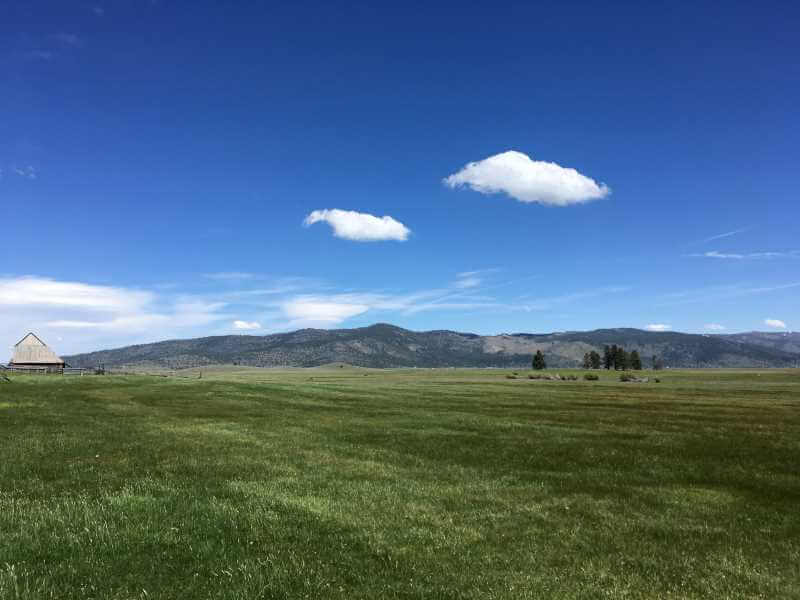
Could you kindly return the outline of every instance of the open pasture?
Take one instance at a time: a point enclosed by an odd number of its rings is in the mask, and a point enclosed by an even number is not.
[[[228,368],[182,372],[187,378],[132,375],[99,377],[14,376],[0,387],[0,599],[111,598],[788,598],[800,596],[800,371],[662,371],[660,384],[619,383],[615,373],[600,372],[601,381],[541,381],[506,378],[508,370],[374,370],[350,368],[277,370]]]

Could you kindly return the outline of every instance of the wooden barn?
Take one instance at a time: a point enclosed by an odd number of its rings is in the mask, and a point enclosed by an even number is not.
[[[65,366],[65,361],[58,356],[38,337],[33,333],[27,333],[14,347],[14,353],[11,361],[8,366],[15,370],[32,370],[54,372],[62,370]]]

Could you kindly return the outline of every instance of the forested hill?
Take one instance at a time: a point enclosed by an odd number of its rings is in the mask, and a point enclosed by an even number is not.
[[[666,367],[782,367],[797,366],[800,354],[791,343],[766,343],[763,339],[752,340],[747,337],[766,334],[741,334],[737,336],[688,334],[673,332],[652,332],[626,328],[542,334],[506,334],[486,336],[448,331],[415,332],[386,324],[378,324],[363,328],[331,330],[309,329],[265,336],[231,335],[158,342],[64,357],[70,365],[91,367],[104,365],[108,368],[164,368],[175,369],[216,364],[233,364],[268,367],[279,366],[311,367],[336,362],[368,367],[519,367],[530,365],[531,355],[540,349],[545,355],[549,367],[579,366],[585,353],[595,350],[602,354],[603,346],[617,344],[628,350],[637,350],[648,368],[653,355]]]

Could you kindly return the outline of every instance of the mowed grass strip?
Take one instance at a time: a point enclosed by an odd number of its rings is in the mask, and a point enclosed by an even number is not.
[[[18,376],[0,388],[0,598],[733,598],[800,597],[800,379],[797,371],[661,372],[659,385],[619,383],[613,373],[602,373],[600,382],[555,382],[505,378],[506,370],[204,370],[203,379],[121,376],[71,378]]]

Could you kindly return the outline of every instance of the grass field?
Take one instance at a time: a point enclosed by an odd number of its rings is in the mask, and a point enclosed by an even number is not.
[[[599,382],[559,382],[505,379],[510,371],[317,369],[283,371],[227,369],[203,372],[203,379],[138,376],[59,377],[12,376],[12,383],[0,383],[0,598],[166,598],[800,598],[800,371],[663,371],[661,384],[619,383],[613,373],[602,372]]]

